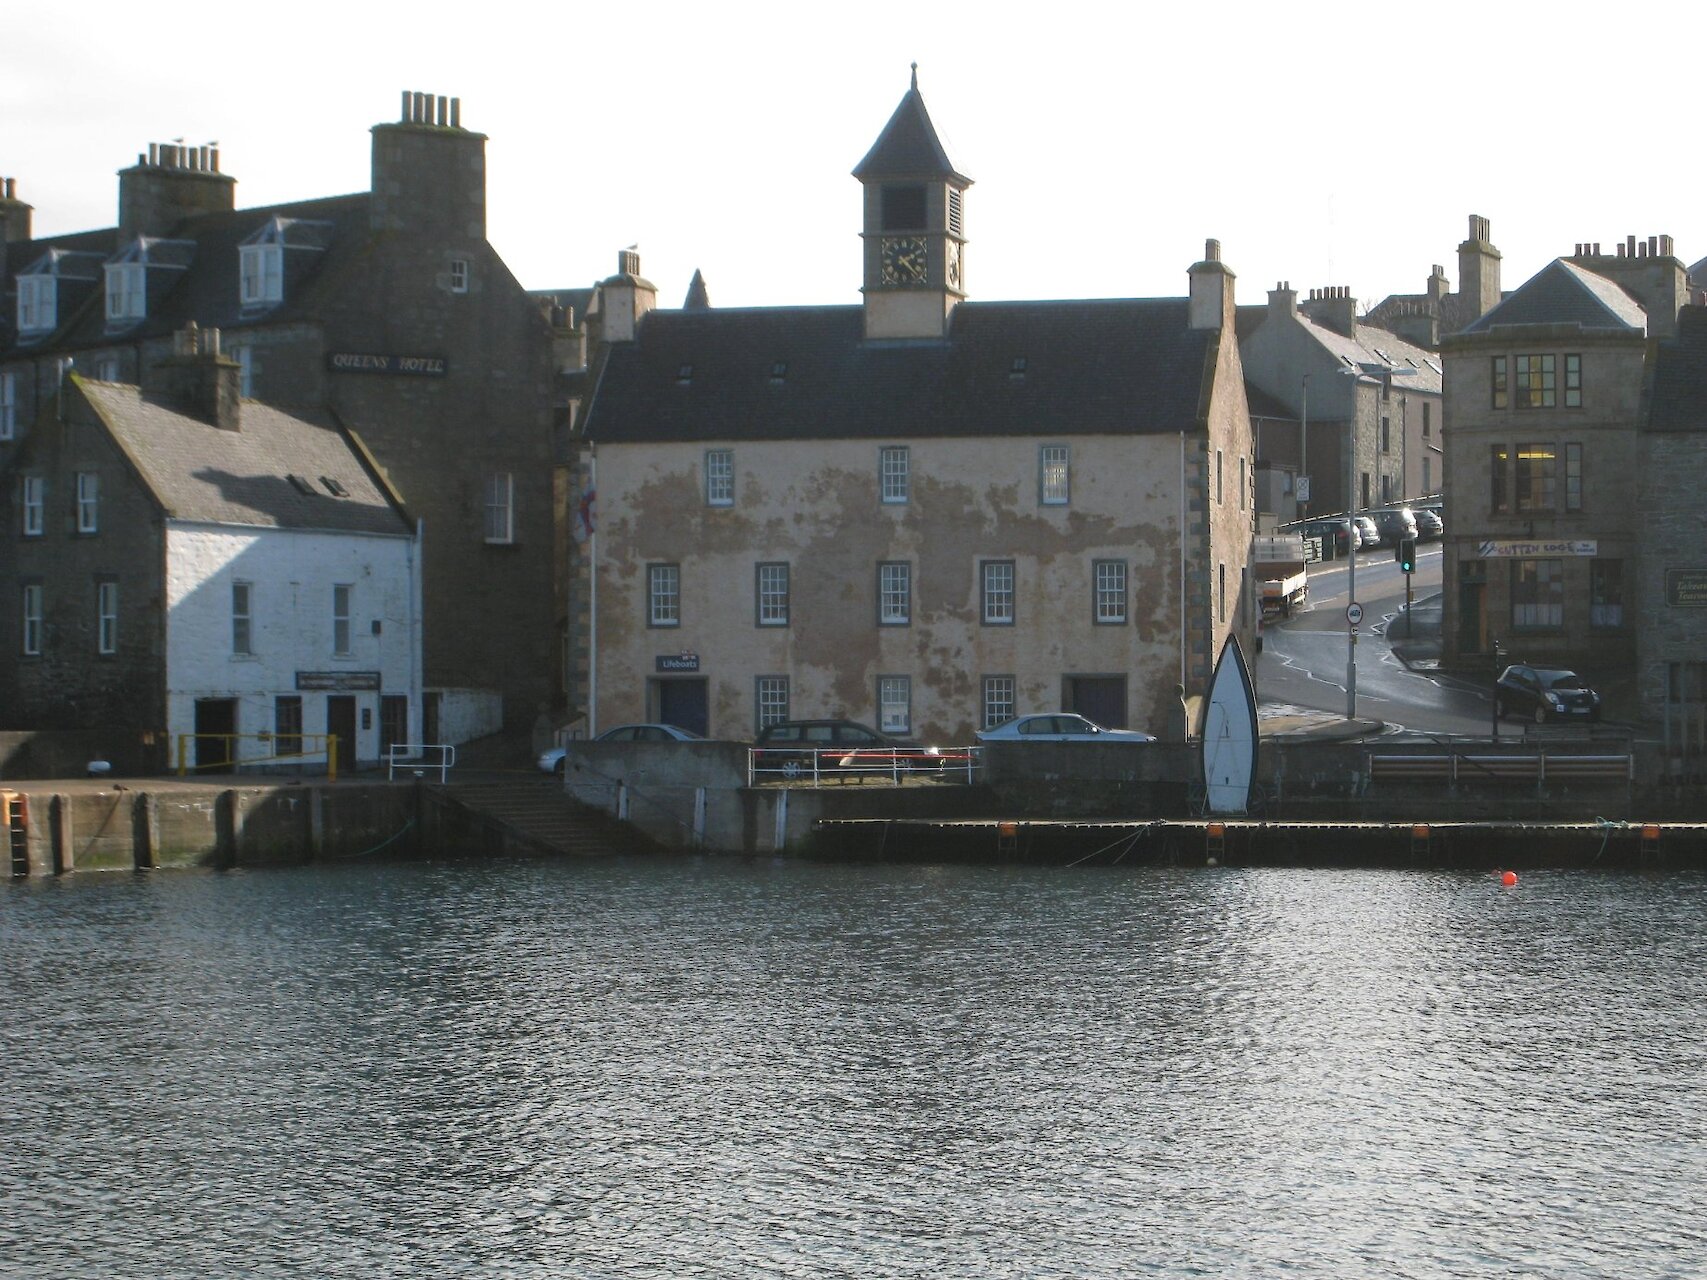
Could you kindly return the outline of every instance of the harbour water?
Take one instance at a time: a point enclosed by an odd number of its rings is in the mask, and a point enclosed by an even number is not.
[[[905,867],[682,859],[321,866],[261,872],[86,875],[0,886],[0,1274],[21,1276],[986,1277],[1657,1277],[1707,1274],[1707,878],[1532,872],[1509,890],[1492,874],[1233,869]]]

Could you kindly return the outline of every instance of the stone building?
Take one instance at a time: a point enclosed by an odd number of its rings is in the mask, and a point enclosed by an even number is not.
[[[1396,333],[1424,350],[1438,350],[1442,337],[1459,331],[1497,305],[1501,298],[1501,255],[1491,242],[1491,222],[1483,216],[1469,215],[1467,238],[1458,246],[1459,290],[1452,292],[1442,264],[1434,265],[1422,294],[1391,295],[1370,309],[1365,318],[1367,324]]]
[[[216,149],[156,144],[119,174],[118,225],[77,235],[35,238],[14,178],[0,187],[5,243],[0,269],[0,463],[43,422],[53,419],[66,370],[105,383],[148,384],[151,368],[170,354],[173,334],[188,323],[222,330],[225,354],[238,364],[242,396],[328,415],[357,434],[422,531],[423,670],[410,736],[416,741],[457,742],[504,726],[525,726],[561,691],[554,676],[552,422],[557,337],[548,314],[522,290],[486,239],[485,135],[464,128],[458,101],[406,92],[399,120],[372,128],[372,188],[367,192],[240,210]]]
[[[1609,256],[1590,243],[1553,262],[1464,330],[1443,340],[1449,518],[1444,558],[1443,657],[1447,665],[1483,670],[1503,659],[1570,666],[1605,684],[1635,675],[1640,634],[1649,622],[1669,615],[1678,631],[1702,639],[1693,613],[1665,614],[1657,575],[1670,558],[1687,554],[1681,538],[1674,536],[1667,551],[1649,543],[1657,522],[1699,507],[1699,493],[1691,490],[1682,509],[1665,481],[1647,474],[1668,449],[1689,454],[1688,411],[1673,399],[1667,413],[1645,427],[1644,388],[1654,368],[1654,341],[1670,342],[1685,365],[1687,348],[1676,348],[1679,312],[1688,297],[1685,270],[1668,237],[1632,238]],[[1643,681],[1642,704],[1659,707],[1662,659],[1657,652]]]
[[[69,376],[52,412],[37,420],[11,457],[9,483],[0,487],[0,527],[8,530],[0,573],[5,661],[0,663],[0,703],[11,723],[97,734],[109,759],[124,772],[153,771],[183,763],[206,768],[300,752],[324,761],[327,734],[337,735],[342,762],[377,761],[386,743],[409,741],[411,708],[420,706],[420,553],[416,530],[357,438],[326,415],[292,414],[238,395],[239,365],[218,353],[218,331],[181,334],[179,353],[150,363],[145,387]]]
[[[1441,377],[1438,357],[1392,333],[1358,320],[1356,299],[1347,287],[1316,288],[1302,304],[1287,282],[1269,292],[1267,308],[1242,308],[1239,316],[1240,354],[1247,381],[1262,393],[1258,464],[1265,472],[1309,476],[1309,499],[1285,510],[1283,484],[1275,513],[1284,518],[1365,508],[1438,492],[1441,485]]]
[[[1245,576],[1253,517],[1251,433],[1233,324],[1233,277],[1212,240],[1181,298],[1023,303],[968,302],[967,178],[946,157],[915,82],[854,174],[863,188],[863,304],[722,310],[708,306],[702,286],[682,311],[657,309],[634,256],[601,289],[604,339],[584,420],[587,489],[597,488],[596,529],[586,550],[591,728],[654,719],[737,739],[779,719],[843,715],[912,738],[952,743],[1021,712],[1073,708],[1106,725],[1164,729],[1179,716],[1179,687],[1201,693],[1226,634],[1251,637],[1255,618]]]

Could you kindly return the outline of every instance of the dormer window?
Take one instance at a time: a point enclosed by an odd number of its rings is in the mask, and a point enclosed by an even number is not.
[[[276,303],[282,300],[283,286],[283,245],[276,243],[262,244],[246,244],[240,247],[240,304],[247,307]]]
[[[109,321],[124,321],[143,319],[147,313],[146,282],[146,263],[139,261],[110,264],[106,267],[106,316]]]
[[[57,324],[57,280],[51,273],[32,274],[18,277],[17,318],[18,329],[24,334],[52,330]]]

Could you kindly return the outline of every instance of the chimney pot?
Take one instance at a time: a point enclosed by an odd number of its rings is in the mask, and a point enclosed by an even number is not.
[[[1207,239],[1205,243],[1205,257],[1207,261],[1217,262],[1221,260],[1221,246],[1219,241],[1215,239]]]
[[[453,96],[450,100],[450,124],[452,128],[460,128],[460,99]]]

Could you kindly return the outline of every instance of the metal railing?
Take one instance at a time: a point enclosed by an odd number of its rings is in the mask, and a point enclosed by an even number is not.
[[[820,786],[832,781],[839,783],[872,779],[899,786],[909,779],[970,783],[982,767],[981,748],[850,748],[846,746],[818,748],[773,747],[748,748],[748,785],[778,782]]]
[[[177,735],[176,773],[181,777],[193,772],[234,772],[244,768],[263,764],[296,762],[300,766],[319,763],[324,756],[329,781],[337,781],[339,735],[309,733],[282,735],[272,733],[236,734],[181,733]],[[224,750],[217,753],[220,758],[202,762],[199,758],[192,761],[192,745],[203,743],[224,743]],[[243,755],[242,746],[245,742],[264,743],[269,750],[259,754]],[[298,744],[296,750],[277,750],[281,742]]]
[[[395,780],[399,768],[407,768],[417,776],[423,776],[427,770],[436,769],[439,773],[439,780],[442,785],[447,780],[448,770],[455,765],[456,751],[454,744],[428,744],[394,743],[387,748],[384,757],[387,766],[388,780]],[[429,752],[437,753],[437,763],[427,759]]]

